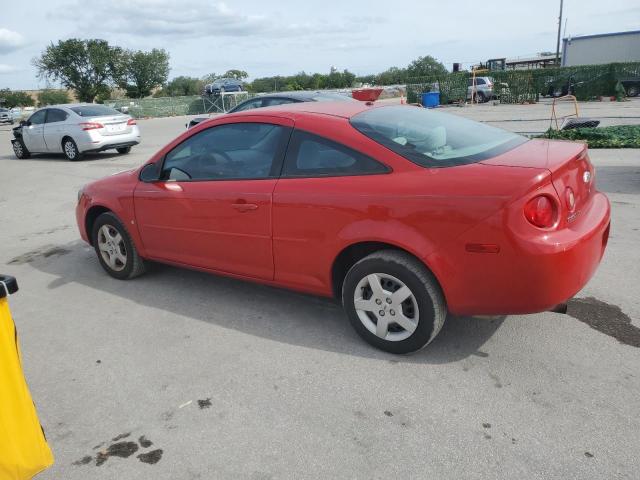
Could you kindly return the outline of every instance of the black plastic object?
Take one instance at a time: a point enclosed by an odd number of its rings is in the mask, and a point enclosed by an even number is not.
[[[0,274],[0,298],[3,298],[10,294],[12,294],[18,291],[18,285],[17,281],[14,277]]]

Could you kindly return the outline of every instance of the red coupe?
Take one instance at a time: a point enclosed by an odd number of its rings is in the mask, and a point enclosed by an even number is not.
[[[130,279],[144,272],[146,260],[163,262],[340,299],[354,328],[368,342],[389,352],[406,353],[425,347],[440,330],[448,312],[459,315],[523,314],[553,309],[567,301],[587,283],[600,262],[607,243],[610,220],[609,200],[595,188],[593,167],[584,144],[560,141],[534,140],[442,112],[409,106],[376,106],[362,102],[344,103],[307,103],[266,108],[217,117],[181,134],[140,168],[93,182],[80,190],[76,216],[82,238],[93,245],[103,268],[114,278]]]

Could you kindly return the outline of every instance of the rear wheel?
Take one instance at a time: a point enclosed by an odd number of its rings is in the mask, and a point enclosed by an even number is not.
[[[626,92],[628,97],[635,97],[639,95],[640,91],[640,87],[636,86],[637,85],[633,85],[628,87]]]
[[[93,245],[101,265],[108,274],[115,278],[123,280],[133,278],[142,274],[145,270],[144,260],[139,255],[132,240],[121,221],[111,211],[100,215],[95,221],[92,232]]]
[[[18,159],[25,159],[30,157],[30,153],[25,145],[21,139],[16,139],[12,141],[12,142],[14,153]]]
[[[128,154],[131,150],[131,146],[127,146],[129,147],[124,147],[118,148],[116,149],[119,154]]]
[[[483,103],[486,101],[486,97],[484,93],[480,91],[479,90],[476,94],[476,99],[477,103]]]
[[[392,250],[383,250],[372,254],[357,262],[348,272],[343,283],[342,296],[343,305],[353,327],[361,337],[373,346],[392,353],[405,354],[421,349],[431,342],[441,329],[446,317],[446,305],[440,288],[436,280],[424,265],[415,258],[404,252]]]
[[[63,152],[66,158],[71,161],[76,161],[81,159],[82,155],[77,146],[74,140],[69,137],[65,137],[62,142],[62,146]]]

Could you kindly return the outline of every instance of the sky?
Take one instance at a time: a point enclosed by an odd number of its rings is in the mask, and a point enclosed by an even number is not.
[[[0,88],[31,89],[53,86],[38,78],[31,63],[50,43],[69,38],[102,38],[114,45],[139,50],[163,48],[170,53],[171,77],[183,75],[200,77],[214,72],[219,74],[233,68],[247,71],[251,77],[294,74],[301,71],[328,73],[332,66],[362,75],[380,72],[391,66],[403,67],[419,56],[432,55],[451,69],[453,62],[461,62],[465,67],[490,58],[530,56],[542,51],[555,51],[559,0],[536,0],[449,1],[405,0],[399,2],[375,0],[281,0],[268,2],[255,0],[32,0],[26,1],[0,0]],[[640,30],[640,2],[636,0],[564,0],[567,36],[635,30]]]

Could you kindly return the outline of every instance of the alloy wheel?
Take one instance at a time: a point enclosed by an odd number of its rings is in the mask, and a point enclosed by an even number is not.
[[[99,229],[97,238],[98,240],[98,248],[103,260],[112,270],[117,272],[121,271],[126,267],[127,261],[127,253],[124,239],[118,230],[111,225],[105,224]]]
[[[403,341],[412,335],[418,326],[419,316],[418,304],[414,294],[406,284],[394,276],[382,273],[372,273],[361,279],[354,292],[354,306],[358,317],[367,330],[380,338],[390,341]]]
[[[65,153],[69,159],[73,159],[75,158],[77,154],[75,144],[74,146],[73,142],[69,140],[65,142],[64,147]]]

